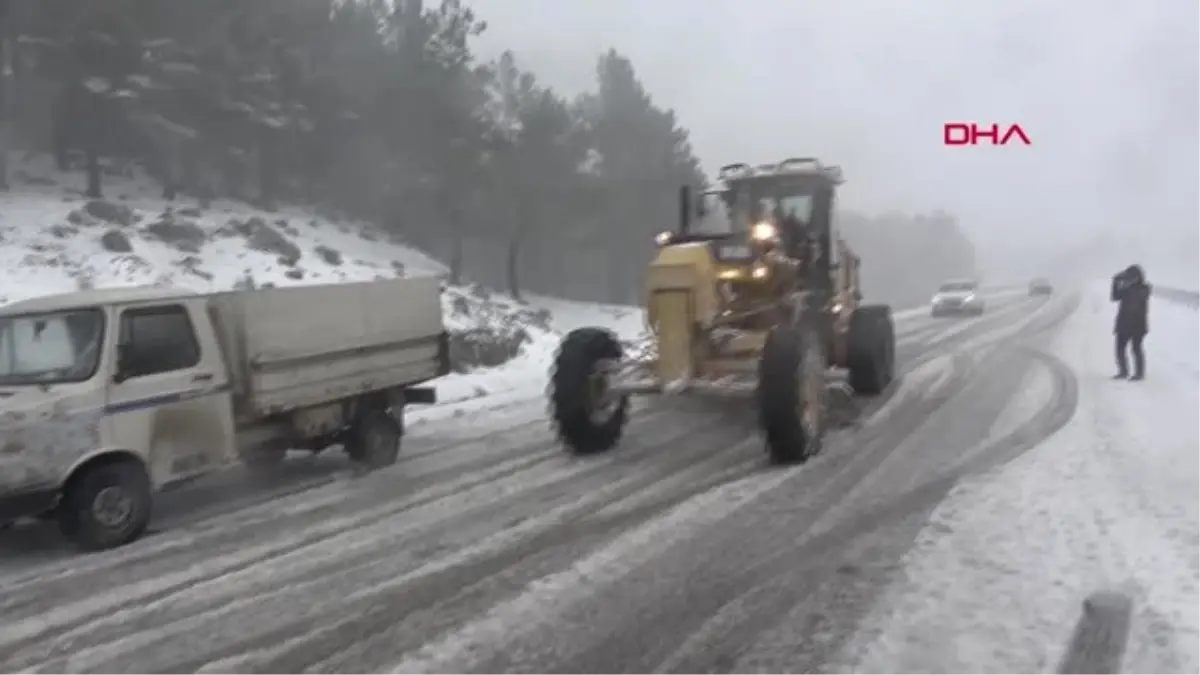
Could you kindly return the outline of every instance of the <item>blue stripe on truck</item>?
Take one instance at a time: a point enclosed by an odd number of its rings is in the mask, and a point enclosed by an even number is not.
[[[129,400],[105,405],[103,411],[105,415],[114,415],[141,410],[149,409],[227,392],[231,389],[229,385],[223,385],[218,387],[208,387],[188,390]]]

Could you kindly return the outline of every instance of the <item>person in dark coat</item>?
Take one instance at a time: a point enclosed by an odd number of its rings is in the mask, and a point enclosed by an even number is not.
[[[1114,379],[1130,378],[1126,356],[1126,348],[1131,348],[1134,360],[1134,373],[1131,379],[1140,381],[1145,376],[1145,359],[1143,345],[1144,338],[1148,333],[1148,309],[1151,286],[1146,282],[1144,273],[1141,266],[1134,264],[1112,278],[1111,301],[1119,303],[1114,328],[1118,372]]]

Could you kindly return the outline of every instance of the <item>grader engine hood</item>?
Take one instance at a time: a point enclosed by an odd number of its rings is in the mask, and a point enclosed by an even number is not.
[[[647,317],[652,326],[659,323],[658,315],[662,302],[676,294],[680,294],[679,299],[689,296],[687,302],[691,319],[700,322],[715,315],[719,308],[715,288],[719,265],[711,250],[710,242],[690,242],[661,247],[650,265],[647,277]]]
[[[657,376],[664,383],[685,381],[691,378],[695,364],[696,335],[700,326],[709,324],[720,310],[720,302],[717,292],[718,263],[711,251],[710,242],[689,242],[661,247],[648,269],[646,313],[648,323],[657,343]]]
[[[772,278],[771,271],[762,246],[744,235],[703,242],[687,242],[662,247],[649,269],[647,295],[647,320],[658,344],[657,376],[664,384],[713,374],[721,357],[753,352],[761,347],[763,335],[758,332],[722,329],[745,310],[765,301]]]

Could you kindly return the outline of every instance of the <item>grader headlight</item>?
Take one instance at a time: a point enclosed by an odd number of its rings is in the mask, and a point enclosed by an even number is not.
[[[778,229],[772,223],[766,222],[760,222],[755,224],[751,227],[750,234],[751,239],[755,241],[764,243],[768,242],[772,242],[778,239]]]

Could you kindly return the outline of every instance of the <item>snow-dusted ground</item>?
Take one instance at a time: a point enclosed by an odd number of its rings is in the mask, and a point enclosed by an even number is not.
[[[21,163],[14,171],[15,190],[0,194],[0,305],[34,296],[72,291],[85,286],[105,287],[139,285],[167,286],[199,291],[226,290],[251,278],[257,286],[348,282],[405,276],[445,275],[445,265],[364,224],[342,220],[297,207],[268,212],[237,202],[218,200],[204,207],[185,197],[170,203],[160,198],[160,188],[144,178],[105,176],[105,201],[129,209],[136,221],[122,226],[88,215],[80,174],[59,174],[44,159]],[[445,417],[539,393],[561,332],[582,325],[607,325],[629,340],[643,329],[640,309],[534,297],[527,303],[472,287],[447,287],[443,295],[447,328],[455,331],[483,327],[526,331],[531,338],[518,357],[499,367],[443,377],[437,383],[442,404],[414,411],[411,422]],[[256,217],[296,247],[301,255],[294,266],[281,262],[279,253],[255,249],[235,227]],[[162,240],[146,227],[166,218],[198,227],[203,237],[190,245]],[[133,247],[129,252],[110,252],[99,243],[102,235],[118,230]],[[546,327],[535,316],[542,309],[552,311]]]
[[[1062,658],[1086,597],[1099,590],[1114,590],[1131,596],[1135,607],[1122,672],[1199,672],[1198,588],[1200,535],[1198,469],[1198,320],[1196,311],[1159,300],[1152,305],[1146,382],[1112,381],[1112,308],[1102,284],[1088,290],[1080,307],[1052,342],[1052,352],[1074,372],[1078,385],[1078,406],[1071,422],[1057,434],[1005,467],[962,482],[936,511],[906,559],[902,575],[863,624],[858,637],[845,650],[843,667],[859,672],[1053,672]],[[1053,402],[1048,371],[1034,371],[1026,381],[1027,397],[1014,400],[994,426],[1011,428]]]

